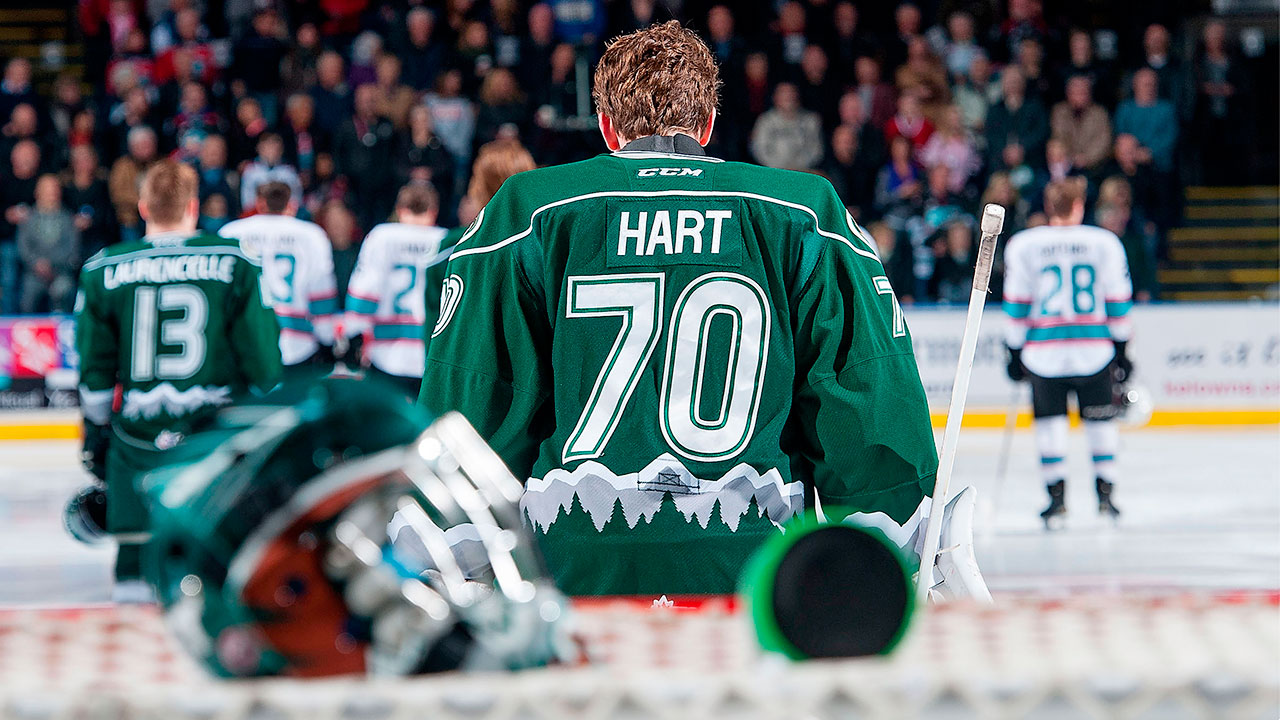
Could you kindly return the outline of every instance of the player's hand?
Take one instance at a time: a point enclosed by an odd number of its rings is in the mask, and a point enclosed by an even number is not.
[[[1127,355],[1127,342],[1115,342],[1115,358],[1113,362],[1113,370],[1112,372],[1114,380],[1117,384],[1123,384],[1132,378],[1134,370],[1133,364]]]
[[[82,464],[87,471],[100,481],[105,482],[106,474],[106,457],[110,439],[109,428],[104,425],[98,425],[88,422],[84,422],[84,442],[81,455]]]
[[[1026,374],[1025,369],[1021,361],[1021,349],[1007,348],[1008,352],[1007,373],[1008,377],[1014,382],[1021,382],[1025,380]]]

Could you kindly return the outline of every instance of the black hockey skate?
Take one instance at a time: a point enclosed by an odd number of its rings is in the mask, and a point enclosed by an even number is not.
[[[1046,486],[1050,497],[1050,504],[1040,515],[1045,525],[1046,530],[1056,529],[1061,527],[1066,514],[1065,497],[1065,480],[1058,480]]]
[[[1113,503],[1111,497],[1114,486],[1114,484],[1099,477],[1096,480],[1096,488],[1099,504],[1098,510],[1100,515],[1109,517],[1114,521],[1118,520],[1120,512]]]

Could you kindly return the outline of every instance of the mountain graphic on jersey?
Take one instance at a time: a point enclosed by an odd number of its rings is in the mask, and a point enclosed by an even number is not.
[[[576,502],[590,518],[597,533],[620,516],[626,527],[635,530],[642,521],[648,524],[668,501],[683,518],[684,523],[706,529],[715,514],[730,532],[736,532],[742,519],[752,512],[757,517],[767,517],[777,523],[784,522],[803,507],[803,488],[800,482],[785,483],[775,468],[762,475],[749,465],[739,464],[717,480],[700,480],[671,454],[662,454],[638,473],[617,476],[604,466],[594,461],[583,462],[572,473],[557,468],[542,478],[529,480],[521,504],[532,526],[546,535],[564,513]]]
[[[163,413],[172,416],[184,416],[208,406],[220,406],[231,402],[231,389],[226,386],[192,386],[181,391],[169,382],[164,382],[148,390],[131,390],[124,394],[121,413],[126,418],[132,420],[142,419],[152,420]]]

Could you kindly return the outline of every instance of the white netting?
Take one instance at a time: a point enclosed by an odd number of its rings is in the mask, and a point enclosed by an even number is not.
[[[263,720],[353,718],[363,720],[481,718],[492,720],[584,718],[1120,718],[1267,718],[1280,718],[1280,592],[1165,597],[1005,598],[994,608],[954,605],[919,614],[905,643],[890,658],[854,661],[793,663],[757,654],[745,620],[728,601],[710,601],[695,611],[652,609],[630,601],[595,603],[576,612],[580,630],[599,665],[537,670],[508,675],[453,675],[395,681],[358,680],[225,682],[206,678],[169,637],[155,609],[137,607],[0,611],[0,718]]]

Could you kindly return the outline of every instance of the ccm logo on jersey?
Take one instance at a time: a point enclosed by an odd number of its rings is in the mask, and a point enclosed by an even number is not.
[[[461,299],[464,288],[464,281],[456,274],[452,274],[444,281],[440,306],[440,313],[430,337],[434,338],[444,331],[454,317]]]
[[[644,178],[659,176],[664,177],[700,177],[704,170],[700,168],[669,168],[647,168],[638,170],[637,176]]]

